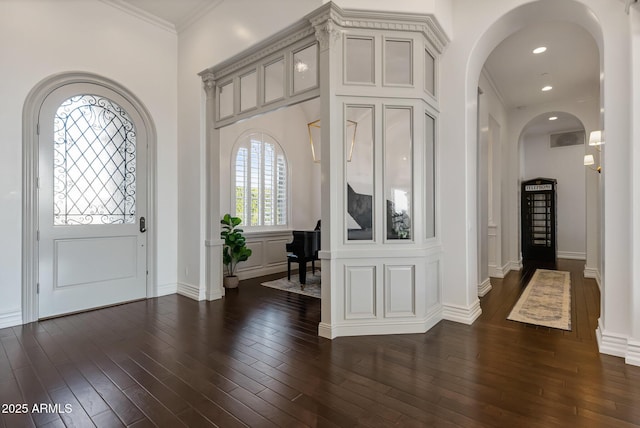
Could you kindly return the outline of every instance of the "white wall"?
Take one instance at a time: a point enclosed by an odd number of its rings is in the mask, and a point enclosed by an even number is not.
[[[540,177],[557,179],[557,250],[559,258],[586,259],[586,221],[585,168],[583,164],[584,145],[550,148],[549,134],[544,134],[525,134],[522,139],[522,155],[524,159],[524,170],[520,172],[524,181]]]
[[[3,240],[0,253],[0,327],[21,322],[21,274],[22,180],[22,111],[26,96],[37,83],[51,75],[68,71],[83,71],[98,74],[122,84],[140,99],[152,115],[157,130],[158,168],[158,239],[157,282],[160,287],[169,288],[176,285],[177,201],[176,189],[177,177],[176,152],[177,60],[177,38],[175,34],[151,25],[97,0],[74,1],[68,0],[33,0],[29,1],[5,0],[0,3],[0,55],[3,59],[0,83],[0,127],[3,131],[2,144],[3,154],[0,158],[0,233]]]

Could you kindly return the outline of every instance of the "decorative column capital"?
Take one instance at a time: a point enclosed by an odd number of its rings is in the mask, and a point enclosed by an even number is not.
[[[213,99],[213,98],[215,94],[214,92],[216,81],[213,73],[208,72],[203,74],[202,75],[202,79],[204,84],[204,88],[207,96],[207,99]]]
[[[328,49],[335,44],[336,41],[340,39],[342,32],[338,26],[333,19],[330,18],[314,26],[316,39],[319,41],[320,49],[324,50]]]

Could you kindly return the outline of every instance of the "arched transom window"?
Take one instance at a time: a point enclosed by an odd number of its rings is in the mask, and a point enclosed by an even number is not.
[[[266,227],[287,225],[288,201],[288,171],[286,157],[279,143],[271,136],[262,132],[252,132],[241,135],[234,148],[232,159],[232,190],[233,206],[236,216],[241,218],[243,226],[262,226]]]

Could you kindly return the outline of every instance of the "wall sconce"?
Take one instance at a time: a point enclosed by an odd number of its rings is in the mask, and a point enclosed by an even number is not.
[[[600,174],[602,169],[599,165],[596,169],[591,166],[595,164],[594,156],[591,154],[586,154],[588,155],[584,155],[584,165],[587,166],[591,169],[598,172]]]
[[[317,136],[316,141],[319,141],[320,119],[314,121],[307,124],[312,156],[314,163],[320,163],[320,151],[316,151],[314,141],[314,134]],[[347,158],[347,162],[351,162],[354,148],[355,144],[356,133],[357,127],[357,122],[351,120],[347,120],[347,138],[351,137],[351,142],[348,153]]]
[[[588,145],[597,147],[604,144],[603,132],[599,130],[595,130],[597,131],[592,131],[590,132]]]
[[[601,152],[601,148],[600,146],[604,144],[603,132],[600,130],[590,132],[589,138],[588,145],[593,147],[599,152]],[[584,157],[584,165],[597,172],[601,174],[602,168],[599,164],[595,169],[592,165],[596,164],[593,154],[585,154]]]

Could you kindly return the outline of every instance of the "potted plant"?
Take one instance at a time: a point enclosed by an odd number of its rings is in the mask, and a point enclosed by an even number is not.
[[[220,236],[224,239],[223,256],[223,262],[226,268],[226,274],[223,280],[223,285],[227,288],[237,288],[240,279],[235,275],[235,271],[239,262],[245,261],[252,255],[252,250],[246,247],[246,239],[243,235],[243,230],[238,227],[242,220],[238,217],[233,217],[229,214],[225,214],[221,220],[222,230]]]

